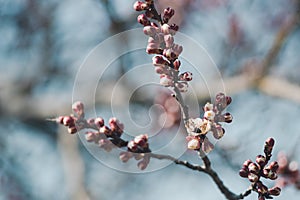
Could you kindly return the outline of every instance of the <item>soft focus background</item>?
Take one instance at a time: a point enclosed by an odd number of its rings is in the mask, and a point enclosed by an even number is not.
[[[214,184],[207,176],[173,164],[151,173],[128,173],[108,167],[94,158],[75,135],[70,136],[66,129],[46,120],[56,116],[69,114],[71,110],[73,88],[76,75],[81,64],[90,51],[98,44],[113,35],[140,26],[136,21],[137,14],[132,8],[134,0],[80,0],[76,1],[16,0],[1,0],[0,5],[0,193],[0,199],[130,199],[134,200],[143,199],[225,199]],[[245,159],[254,159],[256,155],[261,153],[265,139],[272,136],[276,139],[274,159],[279,151],[285,151],[294,160],[299,162],[300,106],[300,39],[299,18],[300,2],[295,0],[156,0],[159,11],[170,5],[177,11],[173,21],[180,25],[180,31],[193,39],[206,49],[222,75],[226,92],[234,98],[229,110],[234,117],[234,122],[226,127],[226,135],[216,145],[216,149],[210,155],[214,167],[229,188],[238,193],[244,191],[248,186],[248,181],[237,176],[239,168]],[[161,118],[165,123],[161,132],[167,136],[161,138],[171,138],[173,130],[179,125],[178,108],[168,100],[168,92],[155,86],[151,88],[145,87],[137,90],[130,98],[130,115],[135,122],[141,126],[146,126],[151,119],[161,128]],[[97,114],[101,115],[107,120],[110,116],[111,103],[110,92],[118,80],[134,66],[151,62],[151,57],[140,51],[121,56],[111,64],[101,79],[97,88],[95,98]],[[129,76],[122,81],[122,88],[116,97],[118,106],[127,106],[124,94],[149,76],[159,77],[154,74],[141,73],[137,76]],[[194,78],[193,85],[200,108],[211,96]],[[291,185],[283,189],[281,196],[275,199],[298,199],[300,191]],[[135,42],[133,38],[124,38],[106,53],[126,47]],[[182,158],[201,163],[197,156],[192,152],[186,152]],[[211,79],[209,88],[214,88],[214,73],[206,77]],[[154,104],[160,104],[159,109],[150,107]],[[103,152],[106,159],[110,159],[110,154]],[[83,75],[88,83],[89,77],[87,73]],[[252,194],[248,199],[256,199],[256,195]],[[147,131],[158,131],[153,126]],[[205,65],[204,61],[198,63],[199,67]],[[196,112],[192,112],[193,117],[200,114]],[[140,134],[139,129],[133,134]],[[187,102],[190,97],[185,95]]]

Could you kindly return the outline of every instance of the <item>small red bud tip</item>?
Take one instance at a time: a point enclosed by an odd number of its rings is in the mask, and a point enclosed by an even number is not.
[[[72,117],[68,116],[67,116],[63,118],[63,123],[65,126],[69,126],[73,124],[74,123],[74,119]]]
[[[264,166],[266,164],[266,160],[265,156],[261,155],[259,155],[256,157],[256,161],[260,166]]]
[[[259,178],[258,175],[251,173],[249,173],[248,176],[249,181],[252,182],[257,182]]]
[[[136,152],[138,148],[137,144],[133,141],[128,142],[128,145],[127,146],[130,151],[135,152]]]
[[[228,106],[232,101],[232,98],[230,96],[226,96],[226,102]]]
[[[272,138],[268,138],[266,141],[266,145],[270,146],[268,147],[273,147],[275,143],[275,140]]]
[[[171,24],[170,26],[170,30],[171,29],[175,31],[178,31],[179,30],[179,26],[175,24]]]
[[[270,188],[268,192],[269,192],[270,195],[275,196],[279,196],[281,191],[282,190],[278,187],[272,187],[274,188]]]
[[[146,26],[150,25],[150,21],[149,20],[145,14],[142,14],[138,16],[137,19],[138,22],[143,25]]]
[[[233,119],[232,115],[229,113],[225,113],[224,116],[224,122],[229,123],[231,123]]]
[[[173,64],[175,70],[179,70],[181,64],[180,59],[179,61],[178,59],[174,61]]]
[[[243,163],[243,167],[244,166],[248,168],[248,166],[253,162],[249,159],[247,160]]]
[[[62,124],[63,124],[64,117],[62,116],[58,116],[60,117],[56,118],[56,122]]]
[[[251,163],[250,165],[249,163],[248,169],[250,172],[255,174],[258,175],[259,171],[259,166],[255,163]]]
[[[76,127],[70,127],[69,129],[68,127],[68,132],[71,134],[75,134],[77,131]]]
[[[104,126],[104,119],[100,117],[98,117],[94,119],[94,122],[97,127],[100,128]]]
[[[148,5],[145,3],[140,1],[136,1],[133,6],[133,8],[137,11],[142,11],[148,8]]]
[[[239,175],[244,178],[247,178],[248,177],[248,173],[245,169],[241,169],[239,172]]]
[[[279,167],[278,163],[275,161],[270,164],[270,169],[274,172],[276,173]]]

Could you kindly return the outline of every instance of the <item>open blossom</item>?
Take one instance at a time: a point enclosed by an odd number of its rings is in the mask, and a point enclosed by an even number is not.
[[[225,131],[220,123],[221,122],[231,122],[232,118],[231,114],[227,113],[223,114],[222,111],[232,102],[226,101],[229,103],[224,106],[221,106],[222,110],[219,109],[218,105],[224,101],[219,99],[232,99],[226,96],[222,93],[216,94],[216,100],[214,104],[208,103],[207,102],[203,108],[204,112],[203,118],[190,118],[186,123],[186,128],[189,135],[187,136],[188,144],[189,149],[197,150],[202,149],[206,153],[210,152],[213,148],[213,145],[209,141],[206,135],[211,132],[215,139],[220,139],[224,136]]]

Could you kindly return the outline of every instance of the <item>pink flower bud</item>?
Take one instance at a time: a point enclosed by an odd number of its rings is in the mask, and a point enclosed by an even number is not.
[[[148,7],[149,6],[145,3],[140,1],[136,1],[133,6],[133,8],[137,11],[142,11],[147,9]]]
[[[266,160],[265,156],[261,155],[258,155],[256,158],[256,162],[261,166],[265,166],[266,164]]]
[[[175,32],[177,32],[179,30],[179,26],[175,24],[171,24],[170,26],[170,30],[171,29]],[[175,34],[174,32],[173,36]]]
[[[111,135],[111,131],[107,126],[103,126],[99,129],[99,133],[101,134],[105,134],[106,136],[110,136]]]
[[[252,162],[252,161],[248,159],[249,160],[246,160],[243,164],[243,166],[248,168],[248,167]]]
[[[162,54],[163,50],[161,49],[156,49],[148,48],[147,46],[146,51],[146,53],[149,54]]]
[[[56,118],[56,123],[64,124],[63,120],[64,122],[64,116],[58,116],[60,117]]]
[[[82,102],[78,101],[74,103],[73,102],[72,108],[74,112],[75,113],[76,113],[78,117],[84,117],[84,106]]]
[[[270,188],[268,192],[269,192],[270,195],[275,196],[279,196],[281,192],[281,189],[278,187],[272,187],[274,188]]]
[[[270,146],[268,147],[273,147],[275,143],[275,140],[272,138],[268,138],[266,141],[266,145]]]
[[[131,158],[132,158],[132,153],[130,152],[121,152],[119,155],[120,160],[125,163]]]
[[[174,42],[174,39],[172,35],[170,34],[166,35],[165,34],[164,39],[166,47],[167,48],[173,47],[172,46]]]
[[[248,176],[249,181],[252,182],[257,182],[259,178],[258,175],[257,175],[253,173],[249,173]]]
[[[226,96],[226,104],[228,105],[232,102],[232,98],[230,96]]]
[[[165,35],[170,34],[170,26],[167,24],[163,24],[161,27],[161,32]]]
[[[143,29],[144,34],[152,37],[157,33],[158,29],[154,27],[150,26],[145,26]]]
[[[272,164],[271,162],[269,166],[272,171],[276,173],[279,167],[278,163],[275,161],[272,162]]]
[[[87,141],[88,142],[93,142],[96,137],[94,133],[89,131],[90,132],[86,132],[85,134],[85,138]]]
[[[256,163],[250,163],[248,167],[248,169],[250,172],[255,174],[258,175],[259,173],[260,168],[259,167]]]
[[[222,116],[224,116],[224,122],[229,123],[231,123],[233,119],[232,115],[230,113],[226,113]]]
[[[110,127],[113,132],[116,132],[123,133],[124,125],[122,123],[121,124],[117,118],[113,117],[114,118],[110,118],[109,123]]]
[[[273,180],[277,179],[277,174],[274,172],[270,170],[272,169],[268,168],[266,168],[263,170],[263,174],[265,177],[270,179]]]
[[[181,74],[180,75],[179,77],[181,81],[191,81],[192,79],[192,73],[190,72],[185,72]]]
[[[152,61],[154,66],[165,66],[170,64],[168,60],[164,59],[164,57],[162,56],[156,56],[152,58]]]
[[[177,57],[175,53],[174,53],[172,49],[164,49],[163,52],[163,54],[167,59],[172,60],[176,59]]]
[[[137,151],[138,147],[138,145],[132,140],[133,141],[129,141],[127,146],[130,151],[135,152]]]
[[[65,126],[69,126],[74,125],[74,118],[70,116],[65,116],[63,119],[63,123]]]
[[[180,60],[176,59],[173,63],[174,67],[175,70],[179,70],[179,69],[181,65],[181,64]]]
[[[140,14],[137,19],[139,23],[143,25],[143,26],[147,26],[150,25],[150,21],[149,20],[145,14]]]
[[[75,134],[77,131],[76,127],[74,125],[73,127],[69,127],[68,130],[69,133],[71,134]]]
[[[242,168],[239,172],[239,175],[244,178],[247,178],[249,173],[247,170],[243,169]]]
[[[173,9],[169,7],[165,9],[164,10],[163,15],[164,13],[163,18],[163,20],[166,24],[169,20],[175,13],[174,9]]]
[[[147,134],[143,134],[143,135],[136,136],[134,139],[134,143],[135,143],[142,148],[148,148],[148,138]]]
[[[103,127],[104,125],[104,119],[100,117],[98,117],[94,119],[94,124],[99,128]]]

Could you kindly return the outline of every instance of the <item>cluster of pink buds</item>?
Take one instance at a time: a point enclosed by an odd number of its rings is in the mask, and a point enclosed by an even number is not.
[[[300,189],[300,176],[299,165],[297,161],[293,160],[292,160],[283,152],[279,152],[278,154],[278,158],[277,158],[279,165],[278,174],[279,176],[276,182],[276,184],[277,186],[282,188],[287,186],[290,185],[294,185],[299,191]]]
[[[127,151],[120,154],[120,158],[123,162],[127,162],[131,158],[133,157],[137,160],[141,160],[138,162],[138,166],[142,171],[146,168],[149,163],[150,159],[149,153],[152,151],[149,148],[148,137],[146,134],[137,136],[132,140],[128,142],[121,138],[124,129],[124,125],[115,117],[109,119],[108,126],[105,123],[104,119],[100,117],[92,118],[86,120],[84,116],[84,106],[82,102],[75,102],[72,106],[73,111],[75,115],[66,116],[62,116],[58,117],[55,121],[68,127],[69,132],[73,134],[83,129],[88,129],[85,133],[85,138],[87,142],[92,142],[96,144],[101,148],[109,152],[116,147],[127,147]]]
[[[72,109],[74,113],[74,115],[66,116],[61,116],[56,119],[56,122],[68,127],[68,131],[70,134],[74,134],[78,131],[82,129],[83,127],[76,123],[84,118],[84,106],[82,102],[76,102],[72,105]]]
[[[143,30],[145,34],[149,36],[148,43],[146,51],[149,54],[160,54],[153,57],[153,64],[155,68],[156,73],[160,74],[160,84],[167,87],[177,87],[180,92],[186,92],[188,87],[188,81],[192,80],[192,72],[185,72],[179,75],[179,70],[181,63],[178,57],[182,53],[183,49],[179,44],[174,43],[174,36],[178,30],[178,26],[175,24],[168,25],[169,21],[175,13],[174,9],[168,7],[163,11],[163,16],[159,15],[154,7],[154,1],[144,1],[146,2],[137,1],[134,5],[134,9],[137,11],[145,11],[145,13],[138,16],[138,22],[144,26]],[[155,20],[159,22],[159,25],[152,21],[150,20]]]
[[[114,118],[110,118],[109,121],[109,127],[104,124],[104,120],[100,117],[98,117],[94,119],[89,119],[86,121],[89,128],[93,127],[95,129],[96,127],[96,131],[86,131],[85,133],[85,137],[88,142],[93,142],[99,145],[100,148],[102,148],[107,151],[111,151],[112,149],[113,148],[117,146],[120,147],[124,146],[125,142],[120,138],[123,132],[124,126],[122,123],[120,123],[118,119]]]
[[[207,102],[203,108],[204,112],[203,118],[191,118],[187,121],[186,126],[189,135],[186,138],[188,142],[188,148],[195,150],[201,150],[200,149],[206,153],[208,153],[213,149],[213,145],[206,136],[211,131],[215,139],[219,139],[223,137],[225,131],[220,122],[232,123],[232,115],[229,113],[222,113],[225,109],[232,101],[231,97],[227,96],[222,93],[218,93],[216,97],[214,104],[208,103]]]
[[[280,195],[281,190],[280,187],[275,187],[269,188],[265,185],[263,183],[261,179],[262,177],[266,179],[274,180],[277,179],[278,175],[277,175],[279,167],[278,162],[274,161],[269,164],[267,163],[269,162],[272,155],[273,145],[274,147],[275,142],[273,138],[268,138],[265,143],[264,151],[265,155],[258,155],[256,158],[256,162],[253,162],[250,160],[245,161],[239,173],[241,177],[246,178],[252,183],[252,190],[258,193],[258,199],[261,200],[273,198],[271,197]]]
[[[72,109],[75,114],[68,116],[61,116],[56,119],[57,122],[64,125],[68,127],[68,132],[73,134],[83,129],[94,129],[85,132],[85,137],[88,142],[93,142],[97,144],[102,148],[108,151],[110,151],[113,147],[117,146],[119,147],[126,146],[127,143],[120,138],[123,132],[124,126],[119,120],[115,118],[111,118],[109,121],[109,126],[106,126],[103,118],[99,117],[86,120],[84,113],[84,106],[82,102],[76,102],[72,105]]]
[[[144,170],[148,165],[150,161],[150,156],[146,153],[150,153],[151,151],[149,148],[148,140],[148,136],[147,134],[143,134],[143,135],[136,136],[133,140],[129,141],[127,146],[128,150],[127,152],[121,152],[120,154],[120,158],[123,162],[127,162],[130,158],[134,157],[136,160],[140,160],[137,165],[141,170]]]

